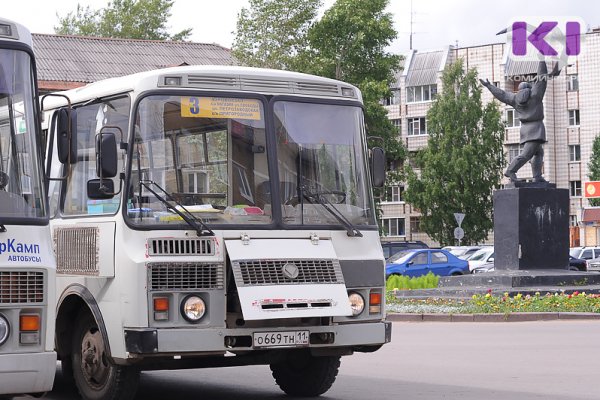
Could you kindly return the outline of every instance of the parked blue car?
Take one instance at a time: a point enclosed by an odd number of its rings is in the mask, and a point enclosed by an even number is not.
[[[431,272],[436,275],[442,276],[461,275],[470,273],[468,262],[458,258],[446,250],[438,249],[414,249],[400,252],[389,258],[386,265],[386,277],[395,274],[407,276],[411,277],[425,275]]]

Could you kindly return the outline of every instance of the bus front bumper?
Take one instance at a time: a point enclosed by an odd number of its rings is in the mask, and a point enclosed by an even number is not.
[[[39,353],[22,353],[0,354],[0,394],[10,394],[14,395],[46,392],[51,390],[53,385],[56,369],[57,356],[55,352],[43,352]]]
[[[240,350],[265,350],[282,349],[298,347],[319,348],[360,348],[381,346],[391,340],[391,323],[386,321],[370,322],[333,325],[329,326],[248,328],[237,328],[233,329],[219,328],[159,328],[125,329],[126,349],[128,353],[150,355],[158,355],[166,353],[182,354],[187,353],[210,353]],[[283,345],[256,347],[254,339],[255,334],[273,334],[294,332],[307,331],[309,342],[301,346],[287,346]]]

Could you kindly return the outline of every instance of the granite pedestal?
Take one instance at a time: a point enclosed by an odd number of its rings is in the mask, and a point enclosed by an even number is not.
[[[565,189],[558,189],[550,187],[517,187],[509,189],[494,191],[494,263],[496,271],[507,270],[535,270],[544,269],[567,270],[569,265],[569,191]]]

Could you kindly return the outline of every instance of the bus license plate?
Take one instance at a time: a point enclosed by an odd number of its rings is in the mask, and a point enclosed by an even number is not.
[[[256,332],[253,336],[253,347],[257,348],[268,347],[291,347],[308,346],[309,342],[309,331],[285,331],[281,332]]]

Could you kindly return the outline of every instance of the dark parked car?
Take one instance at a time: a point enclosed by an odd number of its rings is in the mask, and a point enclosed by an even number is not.
[[[576,258],[570,255],[569,260],[569,268],[570,270],[579,271],[587,271],[587,261],[583,259]]]
[[[425,249],[429,247],[428,245],[421,241],[403,241],[401,242],[382,242],[383,253],[386,260],[390,257],[401,251],[413,249]]]
[[[436,275],[443,276],[469,274],[469,266],[467,262],[458,258],[446,250],[438,249],[414,249],[400,252],[394,255],[387,260],[386,269],[386,276],[394,274],[403,275],[411,277],[425,275],[431,272]]]

